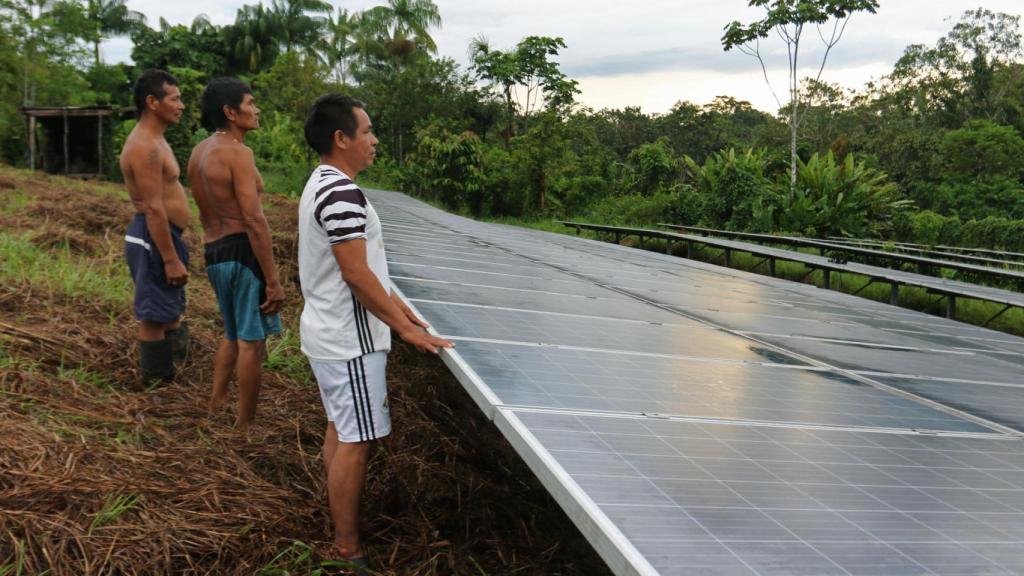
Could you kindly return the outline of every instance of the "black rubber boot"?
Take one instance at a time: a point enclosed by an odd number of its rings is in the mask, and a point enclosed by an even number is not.
[[[177,329],[165,330],[165,339],[172,342],[173,358],[176,361],[181,361],[186,359],[189,351],[189,341],[190,335],[188,323],[186,321],[182,321]]]
[[[174,378],[175,372],[173,361],[173,346],[170,338],[159,341],[139,341],[140,357],[140,364],[143,383],[147,385],[154,381],[170,382]]]

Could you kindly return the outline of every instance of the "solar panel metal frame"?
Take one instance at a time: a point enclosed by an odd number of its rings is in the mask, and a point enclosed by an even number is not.
[[[580,529],[612,570],[619,574],[659,574],[650,563],[566,471],[536,439],[516,416],[515,411],[524,408],[502,404],[500,398],[459,354],[457,349],[441,351],[440,357],[488,418],[492,420]],[[1015,431],[1009,428],[995,425],[983,419],[977,418],[993,430],[994,434],[977,434],[973,436],[984,437]],[[418,314],[414,300],[407,298],[396,285],[395,292]],[[920,400],[922,398],[891,388],[895,393]],[[956,437],[971,437],[971,434],[957,433]],[[942,404],[925,401],[925,405],[931,404],[945,408]],[[552,410],[551,413],[571,413],[572,411]],[[785,424],[762,424],[782,427],[793,426]],[[745,336],[737,331],[730,331],[738,336]],[[439,333],[432,327],[430,333]],[[836,428],[825,425],[821,428]],[[952,411],[963,415],[961,411]]]

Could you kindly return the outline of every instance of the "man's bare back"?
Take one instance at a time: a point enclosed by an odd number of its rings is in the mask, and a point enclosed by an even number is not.
[[[193,196],[200,210],[200,217],[205,232],[204,241],[208,243],[231,234],[246,232],[245,215],[238,199],[253,195],[258,198],[263,192],[263,181],[256,167],[252,150],[226,134],[216,132],[193,149],[187,169]]]

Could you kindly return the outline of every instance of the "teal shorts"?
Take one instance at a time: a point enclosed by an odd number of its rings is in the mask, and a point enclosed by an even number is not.
[[[216,295],[223,318],[225,339],[229,340],[258,341],[266,339],[268,335],[277,334],[282,332],[279,314],[264,315],[258,307],[266,300],[264,276],[245,233],[238,233],[221,238],[205,245],[205,258],[207,275]]]

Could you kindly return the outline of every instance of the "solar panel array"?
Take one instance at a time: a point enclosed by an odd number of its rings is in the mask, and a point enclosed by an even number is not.
[[[405,299],[440,333],[458,346],[442,358],[616,574],[785,575],[1024,574],[1024,339],[808,286],[574,237],[478,222],[454,216],[397,193],[373,192],[369,195],[382,220],[392,280]]]

